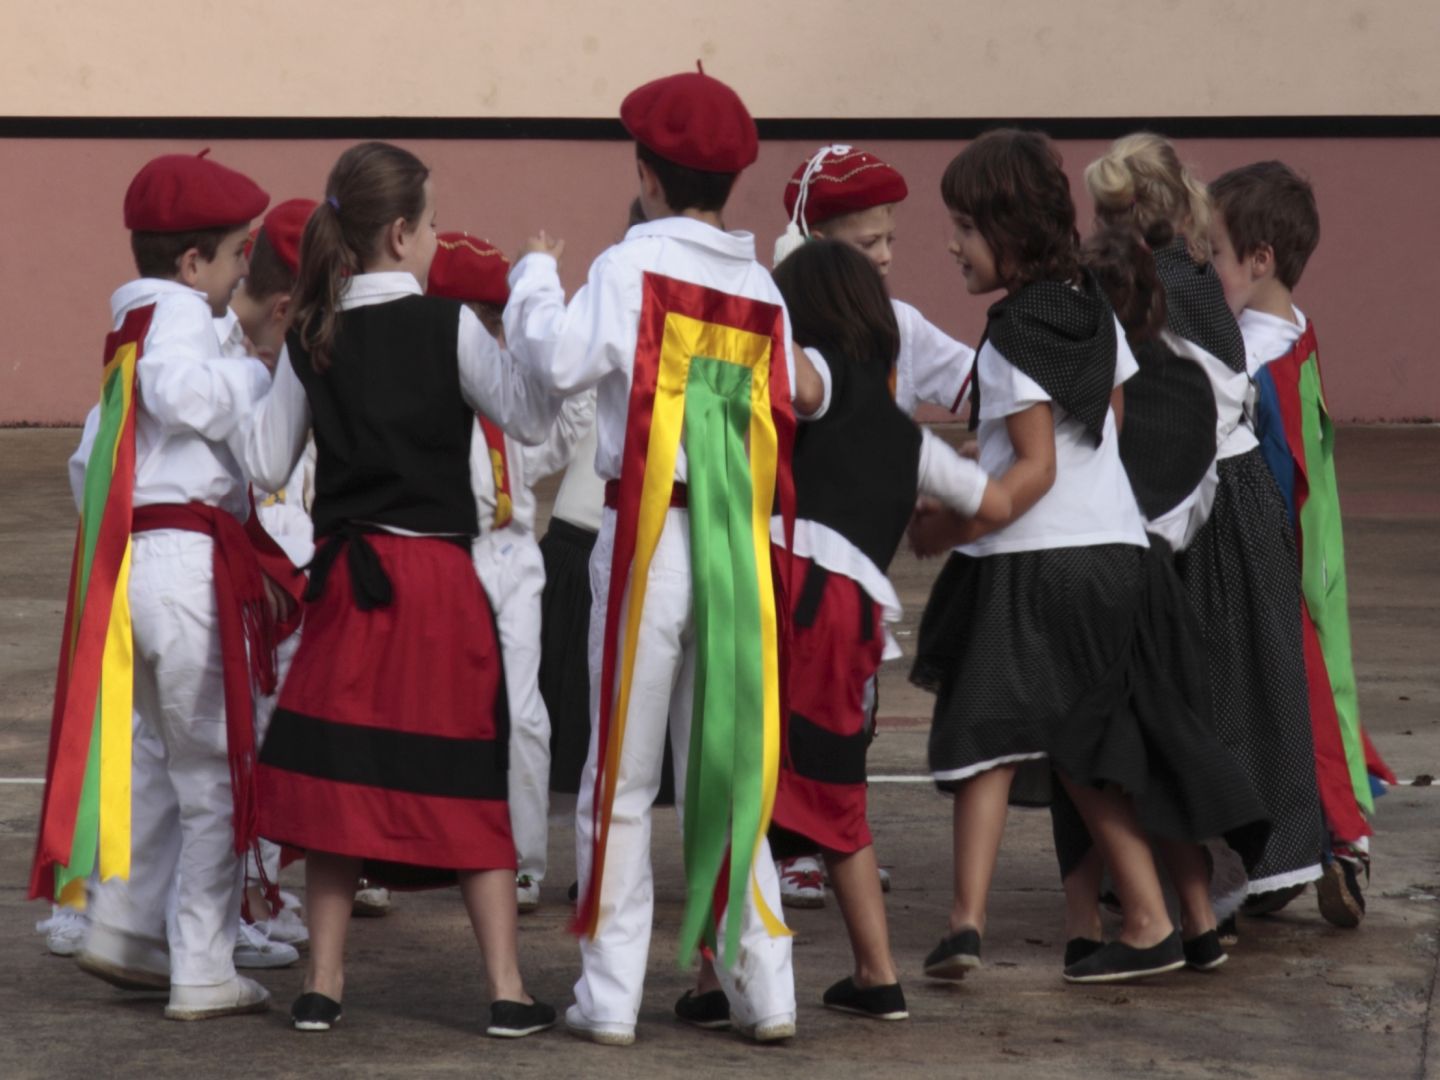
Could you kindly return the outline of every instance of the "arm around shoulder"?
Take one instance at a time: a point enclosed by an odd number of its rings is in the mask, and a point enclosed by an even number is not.
[[[311,422],[308,397],[294,370],[287,350],[281,350],[271,390],[245,419],[232,446],[252,482],[263,491],[275,492],[284,487],[305,449]]]

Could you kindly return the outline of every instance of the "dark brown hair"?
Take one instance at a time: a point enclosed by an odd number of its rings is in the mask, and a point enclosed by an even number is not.
[[[1104,226],[1085,240],[1081,248],[1081,263],[1093,273],[1109,300],[1132,346],[1156,337],[1164,327],[1166,315],[1165,296],[1152,253],[1155,248],[1162,247],[1174,237],[1173,228],[1165,221],[1152,226],[1149,236],[1142,236],[1137,228],[1127,223],[1117,223]]]
[[[793,338],[802,346],[817,348],[831,363],[856,362],[877,364],[888,371],[897,358],[900,338],[893,307],[879,272],[866,257],[844,242],[812,238],[784,259],[772,274],[790,313]]]
[[[1236,255],[1243,258],[1267,243],[1273,249],[1277,279],[1289,289],[1295,288],[1320,239],[1320,223],[1312,185],[1282,162],[1272,160],[1252,164],[1229,171],[1210,184],[1210,196],[1224,218],[1224,225]]]
[[[131,232],[131,247],[137,272],[143,277],[175,280],[178,274],[178,260],[187,251],[193,248],[207,261],[213,260],[223,239],[240,227],[236,225],[177,233],[138,231]]]
[[[411,152],[383,142],[367,142],[351,147],[340,156],[327,179],[325,198],[306,223],[301,245],[301,262],[298,275],[295,326],[316,370],[325,370],[330,363],[329,351],[335,333],[341,293],[347,277],[359,273],[379,249],[386,229],[399,218],[417,226],[425,205],[424,185],[430,170]]]
[[[1009,289],[1038,280],[1074,281],[1078,273],[1078,236],[1074,204],[1058,151],[1044,133],[999,128],[982,134],[949,163],[941,182],[941,196],[951,212],[969,216],[992,250],[1002,283]]]
[[[636,143],[636,153],[638,160],[645,162],[655,173],[660,184],[667,206],[676,213],[689,209],[704,211],[718,211],[723,208],[729,197],[738,173],[723,173],[702,171],[679,165],[662,158],[646,147]]]
[[[266,231],[262,228],[258,232],[252,245],[248,261],[248,269],[242,286],[252,299],[261,301],[281,293],[291,293],[294,289],[296,281],[295,275],[277,253],[268,238]]]

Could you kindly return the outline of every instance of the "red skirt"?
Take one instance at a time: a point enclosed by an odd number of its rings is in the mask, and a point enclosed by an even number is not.
[[[783,750],[773,822],[806,837],[825,849],[846,855],[872,844],[866,813],[866,754],[872,733],[867,730],[865,691],[867,682],[878,673],[883,652],[884,636],[880,609],[855,581],[796,557],[795,580],[802,583],[793,612],[787,692],[788,711],[782,732]]]
[[[506,779],[508,725],[500,653],[493,615],[466,547],[447,540],[376,533],[328,541],[342,546],[331,562],[322,550],[316,561],[318,595],[307,603],[299,647],[260,754],[258,773],[260,835],[298,848],[366,858],[366,875],[396,886],[438,884],[447,878],[430,871],[513,869],[517,865],[509,821]]]

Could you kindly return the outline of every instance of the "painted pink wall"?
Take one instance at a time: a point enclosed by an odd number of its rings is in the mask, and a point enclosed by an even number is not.
[[[1440,142],[1429,140],[1295,140],[1195,140],[1179,147],[1204,178],[1258,158],[1280,157],[1311,177],[1317,191],[1325,234],[1297,297],[1319,326],[1331,408],[1341,420],[1403,420],[1440,417],[1440,366],[1433,362],[1432,311],[1440,296],[1440,263],[1433,186],[1440,173]],[[108,295],[134,273],[119,212],[124,189],[139,166],[157,153],[198,151],[202,143],[131,140],[0,140],[0,175],[5,176],[0,228],[8,249],[0,264],[0,308],[5,338],[0,363],[0,423],[77,424],[95,399],[101,345],[108,326]],[[579,284],[592,257],[621,234],[634,185],[631,147],[624,143],[525,141],[420,141],[406,143],[433,167],[442,227],[470,230],[512,251],[528,233],[543,227],[568,239],[563,273],[568,289]],[[894,294],[916,304],[936,323],[973,344],[982,329],[988,299],[967,297],[945,249],[947,221],[936,191],[940,173],[960,144],[929,142],[878,142],[866,145],[905,173],[913,190],[900,218],[900,245],[890,285]],[[277,199],[321,193],[326,172],[345,141],[260,141],[212,142],[214,158],[251,174]],[[756,231],[763,260],[784,223],[779,197],[785,178],[813,145],[778,141],[763,143],[759,163],[741,178],[727,218],[731,226]],[[1062,142],[1085,227],[1090,213],[1079,172],[1104,148],[1100,142]]]

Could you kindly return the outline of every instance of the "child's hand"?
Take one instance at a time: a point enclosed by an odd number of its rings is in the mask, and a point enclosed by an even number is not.
[[[515,260],[517,262],[530,254],[538,253],[550,255],[558,262],[563,254],[565,243],[564,239],[552,238],[546,231],[541,230],[538,234],[527,239],[521,246]]]
[[[979,451],[978,440],[974,439],[967,439],[958,449],[958,453],[963,457],[978,462],[980,456]]]
[[[935,500],[922,497],[918,502],[907,531],[912,551],[919,557],[926,558],[942,554],[959,544],[975,539],[978,532],[974,522],[961,517]]]
[[[270,577],[262,573],[262,577],[265,593],[265,601],[268,614],[273,623],[284,622],[290,618],[296,605],[293,597]]]

